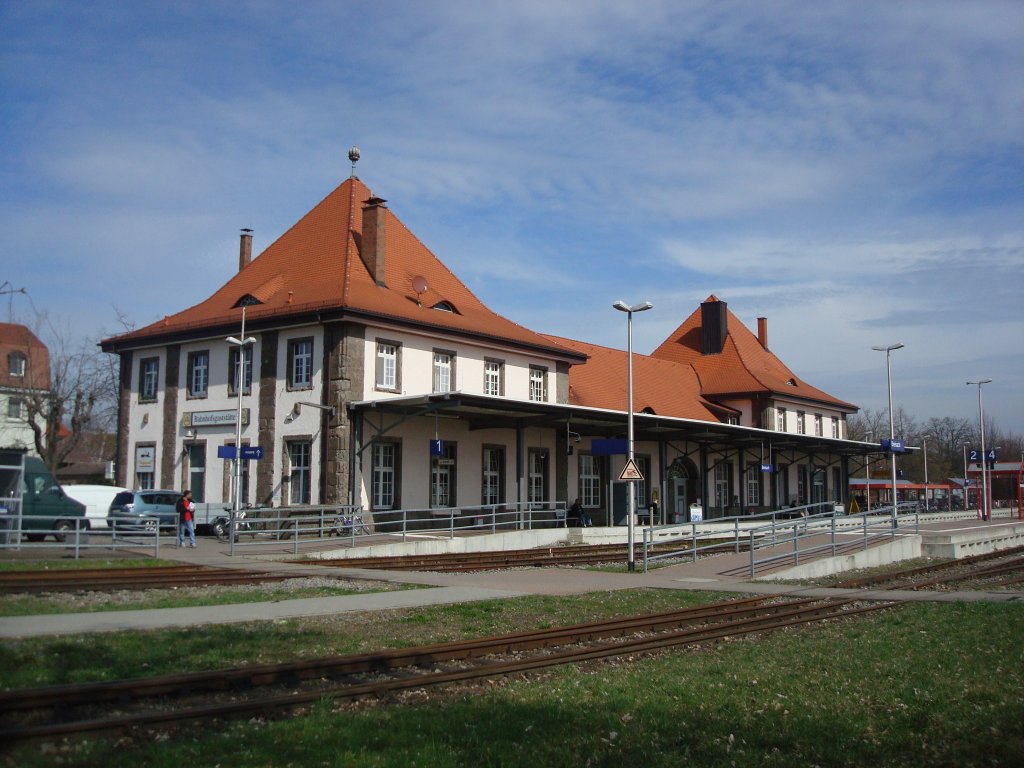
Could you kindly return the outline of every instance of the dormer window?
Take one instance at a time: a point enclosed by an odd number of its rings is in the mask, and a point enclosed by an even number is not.
[[[27,359],[25,355],[18,352],[8,354],[9,376],[21,378],[25,376],[26,372],[26,365]]]
[[[441,301],[432,306],[432,309],[443,311],[455,314],[456,312],[454,307],[449,302],[445,301]]]
[[[787,385],[795,387],[797,384],[795,380],[791,378],[787,381]]]

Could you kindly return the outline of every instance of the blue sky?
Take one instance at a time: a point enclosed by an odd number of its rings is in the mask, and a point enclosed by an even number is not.
[[[903,342],[893,357],[893,401],[915,417],[977,417],[977,393],[964,382],[986,377],[985,412],[1005,429],[1024,433],[1024,4],[1017,2],[500,2],[346,2],[0,3],[0,283],[27,290],[33,303],[88,337],[118,332],[120,315],[138,327],[204,299],[237,269],[238,230],[251,226],[258,253],[349,175],[348,147],[360,146],[359,176],[489,307],[535,330],[625,348],[625,321],[611,303],[651,300],[656,308],[634,318],[634,350],[648,353],[709,295],[716,294],[751,329],[766,315],[771,349],[801,377],[836,396],[874,410],[886,408],[885,356],[870,347]],[[3,319],[26,316],[27,298],[3,295]]]

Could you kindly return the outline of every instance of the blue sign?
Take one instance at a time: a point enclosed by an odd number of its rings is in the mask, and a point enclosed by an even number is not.
[[[442,440],[438,439],[430,440],[430,457],[440,457],[444,455],[444,444]]]
[[[593,456],[627,455],[628,451],[628,441],[625,439],[594,439],[591,446]]]
[[[262,446],[242,446],[241,455],[241,460],[259,460],[263,458],[263,450]],[[236,450],[234,445],[222,445],[218,446],[217,457],[223,459],[236,459]]]
[[[880,441],[880,446],[883,450],[887,450],[896,453],[905,453],[906,450],[905,443],[902,439],[884,439]]]
[[[974,449],[968,449],[968,453],[969,461],[975,463],[980,466],[983,461],[991,464],[997,461],[998,457],[996,449],[991,448],[982,453],[982,450]]]
[[[764,473],[770,473],[774,471],[773,465],[770,463],[762,463],[760,466],[760,471]]]

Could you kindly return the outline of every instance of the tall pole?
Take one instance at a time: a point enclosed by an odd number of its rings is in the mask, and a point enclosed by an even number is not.
[[[241,338],[229,337],[225,340],[238,348],[238,358],[236,388],[237,401],[234,470],[234,483],[231,514],[229,524],[229,551],[234,552],[235,528],[240,508],[241,473],[241,441],[243,401],[246,362],[245,357],[246,348],[250,345],[255,345],[256,339],[245,335],[246,315],[246,307],[263,303],[251,295],[246,294],[233,306],[241,308]]]
[[[232,512],[229,530],[230,540],[233,544],[234,536],[234,528],[240,508],[241,453],[242,407],[246,341],[245,331],[246,307],[244,304],[241,308],[241,335],[238,350],[237,380],[236,384],[237,402],[236,427]]]
[[[927,442],[927,437],[930,435],[922,435],[923,447],[924,469],[924,480],[925,486],[924,491],[925,509],[927,512],[929,507],[928,498],[928,465]]]
[[[977,385],[978,391],[978,401],[981,444],[982,474],[982,499],[980,507],[982,520],[987,522],[990,518],[990,507],[988,495],[987,472],[987,462],[985,438],[984,418],[982,394],[982,385],[993,382],[990,378],[976,381],[969,381],[965,383],[968,385]]]
[[[890,445],[891,469],[892,499],[892,518],[893,528],[897,527],[897,481],[896,456],[891,443],[895,439],[894,428],[894,418],[892,398],[891,352],[904,346],[901,342],[893,345],[883,347],[875,346],[873,350],[886,352],[888,399],[888,404],[890,427]]]
[[[969,481],[967,477],[967,450],[968,444],[964,443],[962,446],[963,452],[964,487],[964,511],[968,510],[969,496]]]
[[[869,455],[865,468],[866,470],[866,493],[867,505],[866,512],[870,514],[871,506],[871,497],[870,474],[870,468],[871,460]],[[866,431],[866,436],[873,437],[875,431],[871,430]]]
[[[653,306],[649,301],[635,306],[630,306],[621,301],[617,301],[612,307],[627,313],[627,460],[630,465],[634,464],[633,391],[632,342],[632,313],[649,310]],[[635,572],[635,537],[634,526],[635,504],[635,480],[629,479],[627,483],[627,542],[628,550],[627,563],[628,571]]]

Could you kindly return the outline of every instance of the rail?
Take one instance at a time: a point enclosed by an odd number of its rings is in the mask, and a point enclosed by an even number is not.
[[[152,548],[154,557],[159,557],[162,537],[168,536],[166,529],[161,536],[158,518],[145,516],[129,521],[111,521],[111,527],[92,529],[88,519],[82,518],[60,519],[56,525],[40,523],[33,518],[16,514],[0,516],[0,551],[27,551],[59,548],[69,550],[73,559],[81,559],[88,550],[147,549]]]
[[[358,506],[321,505],[304,507],[254,508],[240,510],[232,528],[230,510],[210,524],[217,536],[230,542],[229,553],[233,554],[236,547],[244,548],[264,546],[273,542],[287,542],[293,553],[299,553],[301,543],[310,544],[332,540],[353,547],[370,536],[380,540],[406,540],[426,536],[454,538],[461,532],[495,533],[501,531],[561,527],[568,525],[568,512],[564,502],[546,501],[435,508],[415,508],[369,512]]]
[[[801,522],[836,514],[834,502],[824,502],[748,515],[720,518],[713,521],[704,521],[645,527],[642,532],[643,560],[643,571],[647,572],[649,565],[658,561],[686,557],[696,561],[701,554],[721,553],[723,547],[730,546],[737,555],[745,545],[747,530],[758,526],[759,522],[767,520],[771,529],[785,521],[797,519]],[[663,550],[654,555],[653,550],[656,543],[665,544],[675,540],[689,544],[678,549]]]
[[[920,511],[916,501],[892,506],[877,508],[871,512],[846,516],[824,515],[810,516],[805,519],[748,529],[747,533],[750,556],[750,578],[756,578],[758,567],[788,561],[798,566],[802,557],[806,559],[828,551],[834,557],[842,546],[848,552],[852,544],[856,550],[866,550],[875,542],[885,539],[893,539],[901,528],[917,533],[920,529]],[[842,545],[836,541],[839,532],[859,534],[856,543],[849,539]],[[758,550],[772,549],[792,545],[790,550],[757,557]],[[822,537],[828,535],[828,541],[822,542]]]

